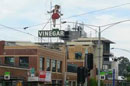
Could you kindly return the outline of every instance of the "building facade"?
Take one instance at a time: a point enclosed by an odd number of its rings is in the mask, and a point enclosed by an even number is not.
[[[85,55],[86,51],[88,53],[92,53],[93,55],[93,70],[91,70],[91,77],[95,77],[96,79],[96,76],[99,62],[98,64],[99,57],[98,59],[98,38],[94,37],[89,37],[91,38],[79,38],[70,42],[67,42],[68,51],[68,55],[67,62],[69,66],[69,64],[71,65],[79,67],[80,66],[85,66]],[[110,44],[113,43],[113,42],[107,39],[103,38],[101,38],[101,44],[100,48],[101,50],[100,67],[101,71],[105,71],[104,70],[106,71],[110,69],[111,69],[111,61],[109,59],[111,55],[110,52]]]
[[[100,57],[101,64],[100,65],[101,69],[110,69],[111,67],[111,63],[109,59],[110,55],[111,57],[110,48],[110,44],[115,43],[107,39],[103,38],[101,38],[101,47],[100,45],[101,53],[101,59]],[[98,38],[96,37],[90,37],[86,38],[80,38],[76,40],[73,41],[77,42],[82,45],[82,43],[86,42],[86,47],[88,42],[89,43],[88,46],[91,47],[91,51],[94,55],[94,62],[97,66],[98,64]],[[85,53],[83,52],[82,52],[83,54]],[[74,58],[73,56],[72,58]],[[83,45],[84,47],[84,44]]]
[[[43,46],[28,42],[17,42],[1,41],[0,44],[0,51],[1,49],[0,56],[0,86],[18,86],[18,84],[22,84],[19,86],[42,86],[49,85],[56,86],[54,85],[62,86],[64,85],[64,81],[65,65],[65,58],[66,56],[64,51],[60,51],[55,49],[51,49],[44,47]],[[70,73],[66,73],[67,78],[70,84],[76,84],[76,74]],[[41,78],[43,79],[38,79]],[[49,75],[46,75],[47,74]],[[49,76],[51,77],[48,77]]]

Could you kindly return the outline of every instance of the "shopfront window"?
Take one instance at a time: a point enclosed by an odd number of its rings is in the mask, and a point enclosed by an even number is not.
[[[73,86],[76,86],[76,81],[73,81]]]
[[[29,57],[19,57],[19,66],[21,67],[28,68],[29,66]]]
[[[61,72],[62,70],[62,62],[61,61],[57,61],[57,72]]]
[[[50,71],[50,65],[51,67],[50,63],[50,59],[47,59],[46,64],[46,71]]]
[[[57,80],[57,86],[62,86],[62,80]]]
[[[56,86],[56,80],[52,80],[52,86]]]
[[[14,57],[5,57],[5,64],[7,65],[14,66],[15,61]]]
[[[56,72],[56,60],[51,60],[52,68],[52,72]]]
[[[75,64],[67,64],[67,72],[77,73],[77,67],[79,67]]]
[[[2,61],[0,57],[0,64],[2,64]]]
[[[44,70],[44,58],[42,57],[40,57],[40,69],[41,71]]]

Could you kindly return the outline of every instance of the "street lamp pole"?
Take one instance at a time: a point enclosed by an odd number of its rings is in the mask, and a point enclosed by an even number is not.
[[[106,25],[102,25],[102,26],[95,26],[96,25],[84,24],[87,27],[95,31],[98,32],[98,86],[100,86],[100,65],[101,65],[101,34],[102,32],[117,24],[125,22],[130,21],[130,19],[127,20],[119,21],[119,22],[115,22],[116,23],[106,24]],[[98,31],[91,27],[98,27],[99,30]],[[101,30],[101,27],[106,27],[105,29]],[[63,23],[72,23],[72,22],[63,22]],[[107,26],[107,27],[106,26]]]
[[[100,86],[100,67],[101,61],[100,63],[101,55],[101,29],[99,25],[98,38],[98,63],[99,61],[98,66],[98,86]]]
[[[94,29],[87,24],[86,26],[91,29],[97,32],[98,32],[98,86],[100,86],[100,72],[101,68],[100,70],[101,60],[101,33],[104,31],[117,24],[125,22],[130,21],[130,20],[122,20],[124,21],[114,22],[116,23],[107,24],[102,26],[98,26],[92,25],[90,26],[98,27],[99,30],[98,31]],[[101,31],[101,27],[106,27],[106,28],[102,30]],[[107,27],[105,26],[109,26]]]

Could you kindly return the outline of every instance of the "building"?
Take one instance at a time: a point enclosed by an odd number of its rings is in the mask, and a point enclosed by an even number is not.
[[[101,69],[110,69],[111,67],[111,63],[109,59],[110,55],[111,57],[110,48],[110,44],[115,43],[107,39],[103,38],[101,38],[101,60],[100,58],[101,64],[100,65]],[[73,41],[77,42],[82,45],[82,43],[84,43],[83,46],[88,46],[88,44],[90,48],[91,46],[91,52],[93,52],[94,56],[94,61],[97,66],[98,64],[98,57],[97,59],[98,55],[98,38],[96,37],[90,37],[86,38],[80,38],[76,40]],[[90,43],[85,45],[85,42],[88,43]],[[71,56],[71,58],[76,58],[72,56]],[[84,52],[85,48],[82,53],[84,54]]]
[[[44,47],[40,45],[29,42],[23,42],[5,41],[0,41],[0,86],[18,86],[18,84],[23,84],[23,86],[39,86],[52,85],[52,86],[58,84],[56,85],[62,86],[64,85],[64,81],[65,65],[65,56],[66,56],[64,51],[62,51],[54,49],[50,49],[46,47]],[[76,74],[70,73],[66,73],[67,79],[69,82],[69,84],[75,85],[76,83]],[[49,77],[44,74],[47,74],[51,77]]]

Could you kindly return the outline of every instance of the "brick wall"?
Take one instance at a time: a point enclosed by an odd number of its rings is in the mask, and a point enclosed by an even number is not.
[[[5,71],[6,72],[10,72],[11,73],[10,76],[14,78],[14,77],[21,78],[25,78],[27,80],[28,75],[27,72],[29,70],[19,69],[18,69],[14,67],[15,68],[11,67],[13,68],[0,66],[0,76],[4,76]]]
[[[4,41],[0,41],[0,55],[3,55],[4,53],[4,46],[5,42]]]

